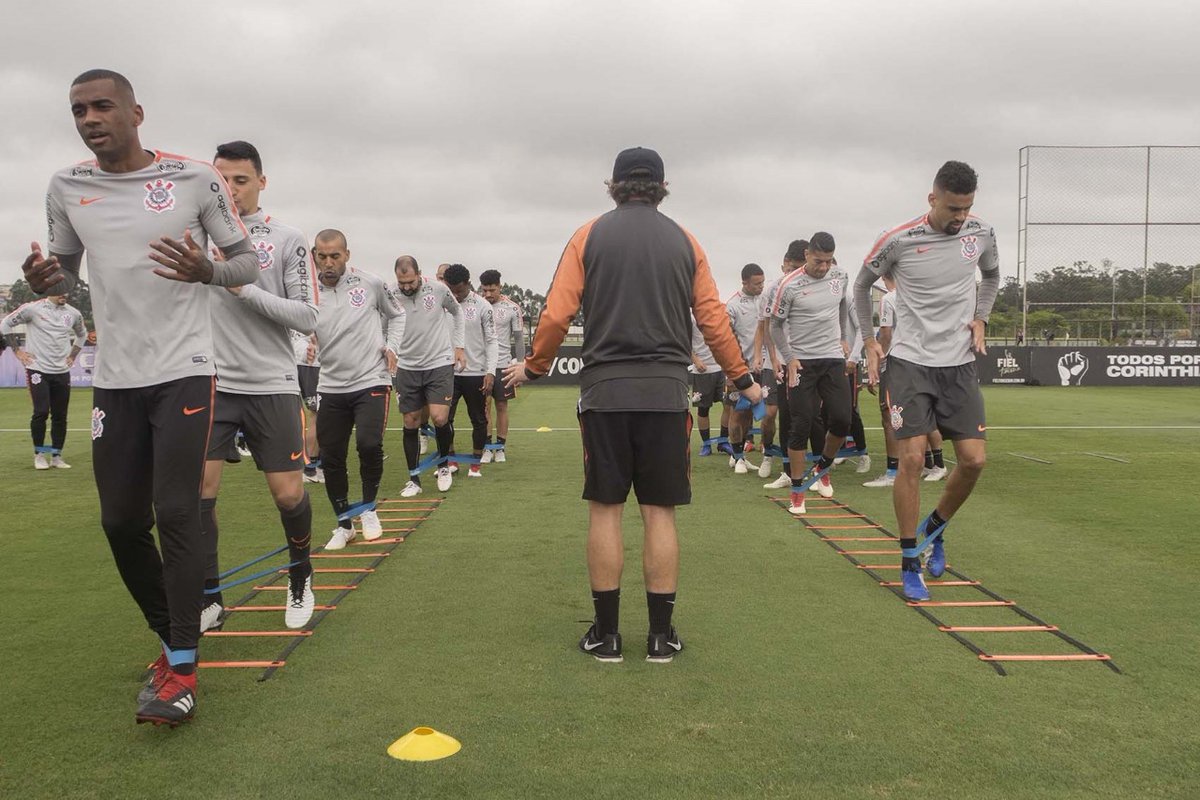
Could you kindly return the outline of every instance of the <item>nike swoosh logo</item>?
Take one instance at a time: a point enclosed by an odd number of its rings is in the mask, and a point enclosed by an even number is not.
[[[303,452],[293,452],[290,457],[292,461],[299,460],[303,456]]]
[[[978,425],[977,428],[978,432],[985,432],[986,430],[987,429],[985,425]]]
[[[370,395],[372,397],[379,397],[384,396],[384,393],[380,392],[371,392]]]
[[[916,253],[920,254],[924,253],[931,249],[930,247],[920,247],[916,248]]]
[[[90,197],[81,197],[78,203],[82,206],[86,206],[94,203],[104,199],[104,196]]]
[[[602,641],[593,643],[589,642],[584,642],[584,649],[589,652],[602,646],[605,643]]]
[[[676,643],[668,641],[667,643],[670,647],[674,648],[677,652],[682,650],[682,643]]]
[[[191,408],[185,406],[183,409],[183,414],[187,416],[191,416],[206,410],[206,406],[203,407]]]
[[[452,400],[452,398],[451,396],[447,396],[443,398],[445,399],[444,400],[448,402]]]

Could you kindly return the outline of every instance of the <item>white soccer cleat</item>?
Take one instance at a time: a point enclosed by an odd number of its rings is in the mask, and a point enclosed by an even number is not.
[[[51,458],[50,465],[51,467],[59,469],[69,469],[72,467],[62,459],[61,455],[55,455]]]
[[[299,629],[304,627],[312,617],[315,605],[315,597],[312,587],[312,578],[311,573],[305,580],[302,587],[292,587],[289,579],[288,602],[285,609],[285,626],[290,629]]]
[[[750,471],[749,467],[745,459],[737,459],[734,468],[734,472],[739,475],[748,474]]]
[[[858,458],[858,463],[855,472],[859,474],[867,473],[871,467],[871,458],[867,453]]]
[[[459,469],[457,462],[451,461],[447,463],[446,468],[448,469],[450,474],[452,475],[457,473]]]
[[[774,489],[789,488],[791,485],[791,478],[786,473],[782,473],[773,481],[763,485],[763,489]]]
[[[252,457],[252,453],[248,446],[243,443],[237,443],[236,448],[237,452],[243,457],[248,458]]]
[[[401,498],[410,498],[422,493],[423,489],[421,485],[409,479],[401,492]]]
[[[869,488],[882,488],[894,486],[895,481],[895,475],[887,472],[874,479],[863,483],[863,486]]]
[[[788,510],[792,515],[797,516],[802,515],[806,513],[804,494],[797,492],[793,492]]]
[[[928,477],[933,472],[932,468],[923,467],[920,476],[923,479]]]
[[[845,462],[846,458],[842,457],[835,458],[835,459],[833,463],[835,466],[840,465]]]
[[[829,476],[826,474],[819,479],[814,485],[820,496],[824,498],[831,498],[833,495],[833,490]]]
[[[326,482],[322,468],[318,468],[311,474],[305,472],[303,476],[303,481],[306,483],[311,483],[322,484]]]
[[[506,462],[506,456],[505,449],[502,448],[495,451],[494,456],[494,463],[502,463]]]
[[[478,465],[471,465],[468,471],[467,476],[469,478],[479,478],[483,477],[482,473]]]
[[[340,550],[345,548],[349,542],[355,538],[355,532],[353,528],[346,529],[339,526],[332,531],[331,538],[325,545],[324,549],[328,551],[333,550]]]
[[[772,457],[765,455],[758,469],[758,474],[760,478],[769,478],[772,473]]]
[[[485,449],[480,458],[480,464],[487,464],[492,463],[494,456],[492,450]]]
[[[224,607],[219,603],[214,602],[205,606],[202,610],[200,616],[200,632],[203,633],[216,627]]]
[[[443,466],[437,469],[437,487],[438,491],[443,492],[449,491],[453,483],[453,474],[448,466]]]
[[[738,460],[732,454],[729,458],[729,468],[735,468]]]
[[[948,474],[948,470],[944,467],[937,467],[935,466],[924,475],[923,480],[927,482],[937,482],[945,479]]]
[[[34,468],[38,470],[45,470],[50,469],[50,465],[47,460],[45,454],[40,452],[35,454],[34,459]]]
[[[376,511],[368,511],[360,515],[360,521],[364,540],[369,541],[374,541],[382,536],[383,531],[381,522]]]

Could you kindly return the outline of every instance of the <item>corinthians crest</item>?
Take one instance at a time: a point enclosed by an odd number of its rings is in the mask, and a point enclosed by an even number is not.
[[[274,244],[264,241],[260,241],[254,245],[259,265],[261,270],[266,270],[272,267],[275,263],[273,253],[275,248]]]
[[[961,255],[964,259],[971,260],[979,256],[979,248],[977,236],[970,235],[961,237],[960,241],[962,245]]]
[[[144,202],[146,210],[157,213],[161,213],[174,209],[175,199],[172,191],[175,185],[172,181],[162,179],[146,182],[145,186],[147,193]]]

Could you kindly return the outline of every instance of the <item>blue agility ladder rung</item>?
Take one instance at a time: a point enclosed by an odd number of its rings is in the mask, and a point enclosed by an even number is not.
[[[245,563],[222,572],[218,576],[218,580],[223,579],[240,571],[281,553],[288,549],[287,545],[283,545],[261,556],[255,558]]]
[[[376,510],[376,501],[364,502],[361,501],[350,506],[343,512],[338,515],[338,521],[345,521],[361,515],[363,513]]]

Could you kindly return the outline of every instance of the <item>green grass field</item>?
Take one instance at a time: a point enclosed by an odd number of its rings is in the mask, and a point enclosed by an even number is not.
[[[513,408],[514,426],[555,430],[511,434],[509,463],[489,468],[481,481],[458,480],[446,503],[335,611],[268,682],[249,669],[203,671],[197,719],[176,731],[133,725],[134,695],[157,646],[119,580],[101,530],[88,446],[89,392],[75,392],[66,454],[74,470],[34,473],[27,434],[28,396],[21,390],[0,390],[0,432],[0,482],[6,515],[0,600],[0,798],[272,797],[551,798],[571,797],[1034,798],[1194,798],[1200,795],[1200,599],[1195,477],[1200,470],[1200,391],[1185,389],[1001,388],[987,389],[991,459],[974,497],[952,523],[947,540],[951,564],[1114,659],[1123,676],[1097,663],[1015,663],[1004,678],[858,571],[764,497],[761,478],[732,475],[723,457],[695,460],[695,503],[680,512],[682,574],[676,622],[688,649],[670,666],[642,661],[646,622],[636,508],[628,512],[623,665],[600,665],[575,650],[591,612],[583,553],[586,517],[571,389],[529,388]],[[224,565],[239,563],[280,543],[279,523],[261,478],[247,462],[228,468],[219,507]],[[387,745],[419,724],[459,737],[463,751],[444,761],[414,765],[387,757]],[[867,490],[847,463],[833,475],[838,498],[894,528],[887,490]],[[992,652],[1064,652],[1048,634],[972,634]],[[279,642],[209,640],[201,658],[271,658]],[[388,433],[384,495],[398,496],[402,451],[398,431]],[[1006,611],[966,609],[941,616],[958,624],[1017,623]],[[322,487],[314,486],[315,541],[323,543],[333,522]],[[883,468],[878,430],[868,437]],[[1087,456],[1086,451],[1118,456],[1129,464]]]

